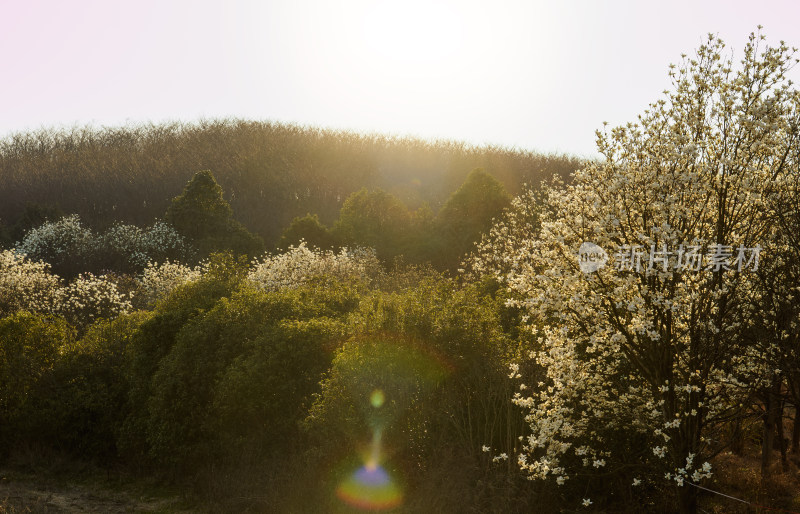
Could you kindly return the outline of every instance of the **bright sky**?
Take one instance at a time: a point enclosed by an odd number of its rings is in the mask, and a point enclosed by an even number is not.
[[[770,44],[782,40],[800,48],[800,1],[680,1],[392,0],[146,0],[124,1],[2,0],[0,7],[0,136],[38,128],[92,124],[97,127],[141,122],[230,117],[290,122],[321,127],[455,140],[585,156],[595,155],[594,132],[605,120],[614,125],[632,121],[669,86],[667,66],[698,46],[709,31],[719,34],[739,58],[748,34],[761,24]],[[793,69],[792,76],[800,84],[800,68]]]

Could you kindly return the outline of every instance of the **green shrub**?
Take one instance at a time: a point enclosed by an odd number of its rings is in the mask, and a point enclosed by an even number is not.
[[[343,245],[369,247],[374,248],[381,259],[388,263],[405,252],[410,243],[412,215],[404,204],[394,196],[380,189],[370,192],[364,188],[347,197],[343,205],[333,231],[334,235],[341,240]]]
[[[187,323],[211,309],[222,298],[230,295],[240,284],[247,270],[246,263],[227,254],[214,254],[206,265],[206,272],[199,278],[176,288],[171,294],[156,304],[152,317],[144,322],[132,338],[126,349],[124,377],[128,385],[128,399],[124,412],[125,420],[121,429],[118,444],[122,453],[134,462],[148,463],[148,445],[146,437],[148,416],[147,405],[152,392],[151,382],[164,357],[169,354],[175,343],[178,334]]]
[[[512,487],[525,486],[511,477],[516,473],[513,451],[524,426],[522,413],[510,403],[516,384],[509,376],[509,357],[515,353],[519,344],[502,331],[497,301],[472,286],[460,287],[442,278],[422,280],[416,287],[396,293],[378,293],[363,301],[353,321],[361,335],[354,336],[338,351],[307,419],[306,426],[317,450],[316,458],[326,462],[339,461],[369,442],[376,429],[381,431],[381,442],[388,452],[387,460],[407,482],[408,487],[432,501],[434,493],[441,510],[456,510],[463,504],[479,505],[488,501],[485,495],[498,494],[494,499],[509,507],[508,499],[501,499]],[[375,390],[381,390],[386,402],[378,409],[371,404],[370,398]],[[428,483],[447,483],[447,492],[430,490]],[[511,460],[494,461],[490,458],[504,452],[512,454]],[[473,486],[480,479],[492,485],[476,490]],[[491,454],[482,451],[483,445],[491,448]],[[496,474],[498,465],[506,472]]]
[[[126,349],[142,324],[151,318],[153,314],[141,311],[109,321],[102,321],[92,326],[84,336],[73,344],[63,347],[47,382],[40,381],[34,388],[26,405],[24,422],[26,434],[40,444],[65,451],[82,458],[99,459],[106,464],[117,456],[116,441],[123,419],[123,409],[128,397],[127,382],[121,379],[124,369]]]
[[[313,394],[318,391],[321,377],[331,363],[331,348],[341,339],[344,325],[336,319],[323,317],[304,320],[285,319],[246,344],[241,354],[232,360],[220,375],[212,394],[207,432],[213,436],[218,455],[232,465],[245,457],[276,458],[279,454],[296,448],[298,441],[298,423],[306,416]]]
[[[196,471],[204,465],[234,460],[245,454],[269,455],[275,449],[289,445],[297,432],[296,424],[305,414],[305,406],[330,362],[332,348],[340,338],[345,325],[342,318],[359,304],[356,290],[343,284],[320,282],[293,289],[263,292],[245,287],[218,302],[212,309],[188,322],[176,335],[175,343],[153,376],[151,396],[147,404],[147,436],[151,455],[163,468],[175,472]]]
[[[8,449],[11,444],[19,442],[31,436],[25,414],[31,394],[38,389],[52,387],[54,383],[53,370],[63,348],[68,347],[74,339],[74,333],[67,323],[58,318],[36,315],[24,311],[0,319],[0,449]]]
[[[327,451],[351,452],[354,448],[368,443],[378,430],[383,434],[383,439],[393,444],[407,437],[407,427],[425,420],[414,419],[425,401],[449,373],[450,369],[440,361],[423,342],[389,333],[375,333],[352,338],[336,353],[331,370],[323,383],[322,391],[306,423],[316,432],[315,438],[329,445]],[[346,455],[336,455],[341,459]]]

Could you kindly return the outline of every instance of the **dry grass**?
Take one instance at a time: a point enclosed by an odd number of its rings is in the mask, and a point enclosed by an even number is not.
[[[713,493],[704,493],[700,503],[702,512],[708,512],[716,514],[770,512],[785,512],[800,513],[800,455],[789,455],[788,469],[784,472],[780,460],[780,454],[777,450],[773,451],[770,477],[762,481],[760,469],[761,465],[760,447],[753,441],[745,447],[743,455],[739,456],[729,452],[721,454],[714,460],[714,480],[707,485],[708,488],[741,500],[737,501]]]
[[[103,468],[91,463],[80,461],[63,454],[37,447],[17,447],[0,468],[0,514],[44,514],[81,512],[86,513],[118,514],[135,512],[148,513],[175,513],[202,512],[197,506],[189,507],[186,500],[157,482],[132,476],[111,466]]]

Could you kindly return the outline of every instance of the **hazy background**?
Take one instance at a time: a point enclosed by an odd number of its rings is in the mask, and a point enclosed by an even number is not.
[[[92,124],[96,126],[235,116],[355,130],[446,139],[594,156],[594,132],[605,120],[615,125],[631,121],[668,86],[667,66],[698,46],[708,32],[718,33],[739,58],[748,34],[760,23],[771,44],[783,40],[800,47],[800,4],[792,1],[681,1],[659,2],[617,1],[452,1],[284,0],[280,1],[154,0],[119,2],[85,1],[6,1],[0,4],[0,137],[36,128]],[[800,69],[793,69],[793,77],[800,82]]]

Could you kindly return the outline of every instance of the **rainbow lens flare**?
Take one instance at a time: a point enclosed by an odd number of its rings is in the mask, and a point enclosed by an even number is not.
[[[356,470],[353,474],[340,484],[337,490],[337,497],[348,505],[364,510],[370,510],[374,511],[390,509],[402,504],[402,494],[399,488],[391,478],[385,469],[374,463],[369,463]]]
[[[350,506],[365,510],[375,511],[392,509],[402,503],[402,494],[397,484],[392,480],[387,471],[379,465],[381,446],[382,428],[374,428],[370,453],[365,464],[344,480],[337,489],[336,493],[339,499]],[[385,396],[382,390],[376,388],[370,396],[370,403],[375,409],[379,409],[385,401]]]

